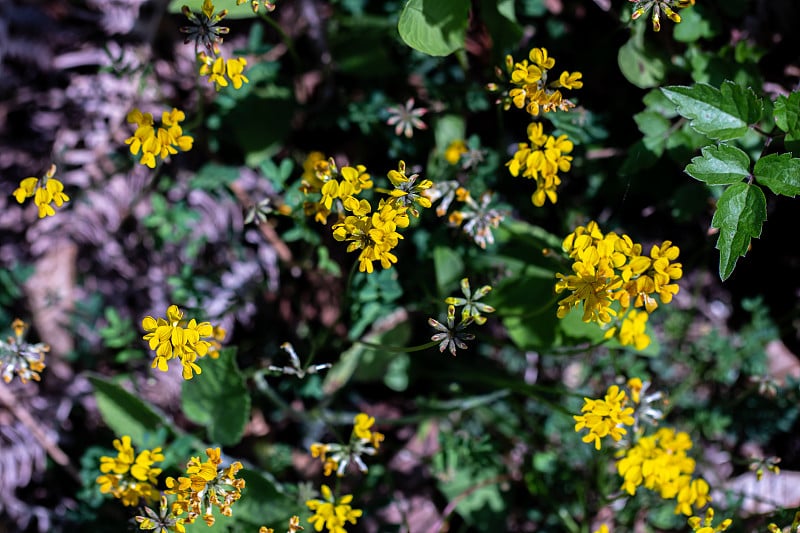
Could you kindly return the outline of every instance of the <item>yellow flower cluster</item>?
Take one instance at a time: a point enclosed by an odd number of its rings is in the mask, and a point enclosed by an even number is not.
[[[557,187],[562,183],[557,173],[570,171],[572,158],[569,154],[573,149],[573,144],[566,135],[562,135],[557,138],[543,133],[543,127],[541,123],[534,122],[528,125],[527,133],[530,143],[519,143],[518,148],[511,160],[506,163],[511,175],[515,177],[520,176],[536,180],[536,190],[531,197],[533,205],[540,207],[544,205],[546,197],[554,205],[557,200]]]
[[[527,59],[516,63],[511,55],[506,56],[506,69],[510,77],[512,86],[504,103],[504,109],[508,109],[512,104],[519,109],[524,109],[532,116],[537,116],[542,112],[550,112],[559,110],[566,111],[575,105],[564,97],[559,89],[573,90],[583,88],[582,73],[563,71],[557,79],[548,83],[549,70],[555,66],[555,59],[550,57],[546,48],[531,48]]]
[[[339,477],[343,476],[349,463],[354,462],[362,473],[367,472],[368,468],[362,459],[363,455],[375,456],[385,435],[371,429],[376,419],[364,413],[358,413],[354,419],[354,425],[348,444],[314,442],[310,447],[312,457],[322,460],[325,475],[329,476],[335,471]]]
[[[633,408],[626,406],[628,399],[626,392],[615,385],[611,385],[603,399],[596,399],[584,398],[584,405],[580,411],[585,414],[572,416],[576,420],[575,431],[580,431],[585,428],[589,430],[581,439],[587,443],[593,442],[596,449],[601,450],[601,440],[607,436],[618,442],[628,431],[623,427],[634,425]]]
[[[158,158],[165,159],[172,154],[176,154],[178,150],[187,151],[191,149],[193,144],[193,137],[184,134],[180,124],[185,118],[184,112],[174,107],[170,112],[164,111],[162,115],[162,123],[164,127],[155,128],[154,117],[149,113],[142,113],[137,107],[127,114],[127,122],[137,125],[134,135],[125,140],[125,144],[130,145],[130,151],[134,156],[142,152],[140,163],[154,169]]]
[[[176,305],[172,305],[166,310],[167,318],[147,316],[142,321],[142,327],[147,332],[143,337],[149,344],[151,350],[155,350],[155,357],[151,366],[167,372],[169,359],[178,358],[183,366],[183,378],[187,380],[191,379],[194,373],[200,374],[202,370],[196,363],[197,358],[209,355],[213,357],[218,356],[216,349],[224,336],[224,330],[214,327],[208,322],[197,323],[196,319],[191,319],[187,324],[183,319],[183,314]]]
[[[364,166],[338,168],[332,158],[327,161],[320,152],[313,152],[305,161],[301,189],[304,193],[319,193],[322,197],[316,202],[306,202],[303,207],[307,215],[314,215],[317,221],[325,223],[332,210],[336,210],[339,219],[332,227],[334,240],[348,242],[347,252],[359,251],[359,272],[374,272],[373,262],[378,261],[385,270],[398,261],[392,251],[403,237],[397,230],[409,227],[409,213],[416,217],[420,215],[417,206],[427,208],[431,206],[431,200],[423,194],[432,186],[431,180],[419,180],[417,173],[407,177],[405,162],[399,161],[398,170],[391,170],[386,174],[394,189],[375,189],[388,197],[380,199],[376,208],[366,199],[357,197],[361,192],[374,186]]]
[[[241,492],[245,485],[245,480],[236,478],[237,473],[242,469],[242,464],[236,460],[227,469],[220,466],[222,462],[220,448],[206,448],[206,454],[209,459],[201,462],[199,457],[192,457],[187,464],[185,475],[176,479],[171,477],[166,478],[167,489],[164,493],[175,495],[177,500],[173,503],[173,513],[178,514],[187,513],[186,523],[192,524],[199,515],[209,527],[213,526],[215,521],[214,510],[215,505],[224,516],[232,516],[231,506],[241,497]]]
[[[653,295],[658,295],[661,302],[667,304],[679,290],[679,286],[674,282],[682,277],[682,264],[675,262],[679,255],[679,248],[673,245],[671,241],[665,241],[660,245],[653,245],[648,256],[642,254],[642,244],[634,243],[628,235],[602,232],[596,222],[592,221],[585,226],[580,226],[563,241],[562,248],[574,262],[572,266],[573,274],[567,275],[557,274],[556,292],[570,291],[570,295],[559,301],[557,315],[562,318],[579,304],[583,304],[583,322],[593,321],[603,325],[610,323],[614,317],[619,317],[622,323],[619,329],[619,339],[622,344],[631,344],[641,349],[647,346],[651,340],[644,333],[647,314],[632,313],[622,318],[632,308],[642,308],[649,314],[659,306]],[[613,336],[617,331],[617,327],[613,327],[607,337]]]
[[[706,481],[700,478],[692,479],[695,468],[695,461],[686,454],[692,446],[692,440],[686,432],[677,432],[671,428],[661,428],[653,435],[641,437],[633,446],[621,453],[617,465],[618,473],[624,480],[621,488],[631,495],[635,495],[637,488],[641,486],[656,492],[664,499],[677,499],[675,514],[691,515],[693,507],[703,507],[710,500],[709,487]]]
[[[306,501],[308,508],[316,513],[309,518],[309,522],[313,524],[315,531],[320,532],[323,528],[327,529],[329,533],[347,533],[344,527],[347,523],[356,524],[358,518],[362,515],[362,511],[358,509],[353,509],[350,504],[353,498],[353,495],[345,495],[337,500],[333,495],[331,489],[326,485],[322,485],[321,490],[324,500],[314,499]]]
[[[165,460],[160,447],[152,450],[143,450],[137,456],[131,444],[131,438],[127,435],[113,441],[113,446],[118,452],[116,457],[102,456],[99,468],[102,474],[96,478],[102,493],[110,493],[116,498],[120,499],[125,506],[138,506],[142,498],[149,503],[157,501],[161,493],[156,489],[157,477],[161,472],[161,468],[154,468],[153,464]]]
[[[300,524],[300,517],[295,515],[290,518],[288,528],[286,533],[296,533],[304,529]],[[265,526],[261,526],[259,529],[259,533],[274,533],[274,530]]]
[[[630,396],[617,385],[611,385],[603,399],[584,398],[582,414],[573,416],[576,422],[575,431],[590,430],[581,440],[588,443],[593,442],[597,450],[601,450],[601,440],[608,435],[623,448],[617,452],[616,468],[623,481],[621,488],[633,497],[640,486],[658,493],[663,499],[676,499],[675,513],[690,516],[693,508],[701,508],[710,501],[710,488],[705,480],[693,477],[696,462],[686,453],[692,448],[692,441],[688,434],[669,428],[662,428],[652,435],[645,436],[642,423],[656,424],[664,415],[652,405],[663,397],[660,392],[644,395],[649,383],[638,378],[632,378],[626,383]],[[633,426],[632,438],[623,440],[623,436],[629,434],[624,426]],[[627,404],[630,398],[632,405]]]
[[[56,165],[51,165],[44,177],[40,178],[32,177],[28,177],[22,180],[18,188],[13,191],[13,195],[18,203],[22,204],[27,198],[34,197],[34,203],[38,208],[38,216],[41,218],[54,215],[55,211],[51,204],[61,207],[66,202],[70,200],[69,196],[63,192],[64,188],[63,183],[54,177],[56,170]]]
[[[557,80],[548,82],[549,71],[555,66],[555,59],[550,57],[546,48],[534,48],[530,50],[528,59],[516,63],[510,55],[506,57],[506,70],[510,76],[511,88],[502,99],[504,109],[508,110],[512,105],[519,109],[524,109],[533,117],[538,117],[542,112],[567,111],[576,106],[572,102],[564,98],[560,89],[580,89],[583,85],[581,73],[563,71]],[[557,202],[557,188],[561,181],[558,172],[568,172],[571,167],[573,144],[566,135],[555,137],[544,133],[541,123],[533,122],[527,128],[528,143],[519,143],[514,156],[506,164],[511,175],[515,177],[520,175],[536,181],[536,189],[531,198],[534,205],[541,208],[548,198],[552,204]]]
[[[344,217],[344,201],[355,197],[363,191],[373,187],[373,183],[363,164],[352,167],[348,166],[338,169],[333,159],[326,159],[323,153],[315,151],[310,153],[304,163],[304,173],[302,177],[300,190],[305,194],[322,194],[318,202],[304,202],[304,212],[308,216],[314,215],[315,220],[323,224],[327,223],[327,218],[334,209],[340,219]]]
[[[15,319],[11,326],[14,332],[14,336],[10,336],[4,341],[0,339],[0,370],[3,380],[8,384],[16,374],[24,385],[29,380],[40,381],[39,372],[45,369],[44,354],[50,350],[49,346],[43,343],[29,344],[24,339],[28,325],[19,319]]]

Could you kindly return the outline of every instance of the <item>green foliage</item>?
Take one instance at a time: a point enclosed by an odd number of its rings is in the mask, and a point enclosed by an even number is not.
[[[686,173],[693,177],[710,185],[727,185],[739,182],[750,175],[750,158],[746,153],[735,147],[723,143],[718,145],[707,146],[702,149],[702,156],[693,158],[691,163],[685,169]]]
[[[645,26],[637,25],[633,28],[631,37],[619,50],[617,60],[620,71],[630,83],[640,88],[650,88],[658,86],[664,80],[666,73],[666,63],[660,52],[651,44],[645,40]]]
[[[398,23],[398,30],[403,41],[411,47],[424,53],[435,56],[444,56],[464,47],[469,2],[465,0],[408,0],[400,15]]]
[[[204,372],[191,380],[184,383],[181,398],[182,409],[188,418],[198,424],[205,426],[210,441],[224,445],[232,445],[239,442],[250,415],[250,396],[235,361],[236,349],[226,348],[219,351],[219,358],[206,357],[201,364]]]
[[[248,83],[215,91],[206,78],[187,76],[193,49],[173,54],[184,2],[197,12],[203,0],[168,2],[171,15],[148,33],[153,66],[126,67],[126,54],[106,45],[115,75],[148,90],[136,95],[154,115],[157,106],[186,105],[186,132],[195,138],[191,153],[172,154],[143,180],[124,177],[131,166],[120,145],[112,164],[93,167],[88,177],[65,180],[74,202],[57,215],[81,214],[83,188],[104,191],[94,169],[113,169],[115,187],[121,177],[132,185],[131,209],[124,209],[102,240],[80,240],[77,275],[67,281],[68,329],[75,337],[73,369],[98,368],[114,377],[90,376],[103,428],[83,432],[92,413],[77,408],[62,427],[77,427],[57,442],[80,457],[81,488],[64,498],[70,507],[77,498],[71,531],[118,529],[135,512],[100,494],[95,479],[112,437],[130,435],[136,448],[164,446],[158,488],[210,445],[222,447],[223,465],[240,459],[247,485],[228,518],[219,512],[211,529],[199,518],[188,533],[256,531],[263,525],[283,532],[290,515],[312,530],[306,501],[330,485],[337,498],[351,493],[364,518],[346,531],[414,529],[419,510],[441,519],[439,530],[470,531],[589,531],[613,507],[613,530],[685,530],[685,517],[674,515],[674,503],[643,489],[632,498],[619,489],[618,453],[606,439],[600,452],[582,441],[574,418],[586,398],[601,398],[610,385],[641,376],[651,412],[663,411],[662,427],[676,427],[691,434],[691,455],[702,466],[707,443],[739,467],[743,442],[757,442],[766,454],[797,443],[792,431],[800,417],[800,386],[774,383],[767,351],[782,337],[787,343],[798,309],[791,297],[792,272],[798,253],[781,241],[780,257],[766,249],[773,234],[756,244],[780,287],[739,279],[724,285],[708,279],[703,227],[719,230],[720,278],[728,280],[768,218],[792,230],[791,221],[780,221],[787,204],[800,193],[800,91],[769,99],[790,74],[783,66],[792,62],[782,47],[790,41],[769,12],[754,16],[753,1],[721,1],[716,11],[704,4],[680,11],[682,22],[674,25],[662,16],[662,33],[651,32],[650,14],[630,21],[630,2],[561,3],[543,0],[364,0],[295,3],[279,0],[274,15],[263,6],[255,17],[249,2],[216,6],[231,10],[220,54],[247,58]],[[561,247],[567,233],[590,220],[649,248],[669,239],[680,249],[680,293],[645,326],[651,343],[643,351],[621,345],[611,325],[584,322],[582,306],[558,318],[558,302],[570,292],[555,293],[557,274],[577,273],[579,268]],[[377,233],[368,231],[343,244],[332,231],[349,213],[334,194],[326,225],[309,216],[331,178],[303,161],[311,151],[323,151],[338,167],[366,164],[375,186],[362,192],[374,214],[390,188],[385,173],[401,159],[420,181],[431,179],[431,206],[412,219],[393,252],[398,263],[368,274],[359,272],[357,256]],[[201,357],[202,372],[182,384],[180,403],[171,394],[153,393],[143,355],[141,311],[166,300],[230,330],[218,358]],[[51,322],[27,297],[49,275],[24,266],[57,249],[57,239],[86,234],[82,220],[61,226],[14,218],[30,247],[17,253],[5,240],[0,248],[0,316],[36,324],[30,338],[54,343],[40,390],[47,399],[63,384],[52,330],[34,331]],[[510,178],[507,163],[532,120],[543,124],[544,132],[567,136],[574,149],[559,163],[558,203],[532,207],[532,180]],[[536,118],[512,104],[505,54],[529,63],[530,46],[545,47],[557,61],[538,89],[559,90],[577,106],[567,111],[542,108]],[[428,319],[444,320],[445,296],[459,296],[459,280],[493,287],[483,300],[496,309],[463,330],[475,336],[456,358],[439,352]],[[386,434],[376,454],[362,453],[369,470],[359,474],[354,451],[344,479],[323,477],[319,457],[309,457],[309,443],[354,444],[350,439],[354,413],[376,416],[374,429]],[[389,120],[411,98],[425,126],[398,136]],[[300,347],[301,361],[265,361],[285,341]],[[557,81],[562,68],[583,73],[581,92],[568,92]],[[620,447],[652,430],[638,411],[637,429],[630,428]],[[759,529],[765,516],[737,519],[732,529]],[[586,275],[581,290],[602,299],[608,293]],[[256,226],[239,215],[261,208]],[[626,19],[615,31],[613,19],[620,10]],[[540,154],[552,164],[552,143]],[[718,515],[736,516],[735,502]],[[163,68],[175,58],[184,57],[174,70]],[[65,149],[63,161],[82,161]],[[19,494],[36,494],[42,489],[33,485]],[[482,204],[482,193],[493,193],[491,204]],[[474,238],[492,236],[484,248]]]
[[[783,154],[771,154],[763,157],[756,162],[753,172],[756,179],[759,183],[769,188],[773,193],[791,197],[793,198],[800,193],[800,159],[791,157],[791,154],[785,153]]]
[[[751,238],[758,238],[761,233],[762,224],[767,219],[766,198],[759,187],[745,183],[736,183],[725,190],[717,204],[717,209],[711,222],[712,226],[720,230],[716,247],[720,250],[720,268],[719,273],[722,280],[727,279],[732,273],[738,258],[745,255],[749,248]]]
[[[692,128],[712,139],[721,140],[735,139],[744,135],[750,126],[760,120],[763,112],[763,103],[751,89],[742,87],[730,81],[725,81],[719,89],[704,83],[698,83],[692,86],[669,86],[661,89],[665,96],[676,105],[679,113],[688,119]]]
[[[144,355],[142,350],[131,348],[132,344],[138,339],[135,328],[131,320],[126,320],[121,317],[114,307],[107,307],[105,311],[105,317],[108,325],[98,330],[106,346],[115,350],[119,350],[116,356],[116,361],[121,363],[140,358]]]
[[[94,388],[97,405],[106,425],[114,431],[117,436],[129,435],[134,446],[141,447],[148,443],[148,436],[163,427],[169,429],[164,417],[156,411],[154,407],[148,404],[115,383],[97,376],[90,376],[89,379]]]
[[[690,176],[711,186],[730,185],[720,196],[711,226],[720,230],[716,247],[720,250],[719,274],[723,281],[731,275],[738,259],[747,253],[752,238],[758,238],[767,216],[766,198],[760,186],[765,186],[776,194],[793,197],[800,193],[800,159],[793,158],[790,153],[764,155],[757,160],[752,170],[750,156],[740,148],[724,143],[702,147],[701,156],[694,157],[684,170]],[[672,86],[660,89],[677,108],[678,113],[691,121],[689,126],[712,139],[746,142],[745,134],[761,120],[766,112],[780,126],[795,127],[795,111],[787,109],[787,104],[792,97],[777,100],[774,106],[765,104],[752,90],[741,87],[730,81],[725,81],[719,90],[707,84],[699,83],[689,87]],[[650,122],[639,124],[646,140],[654,129],[657,136],[665,125],[658,123],[652,111],[647,111]],[[773,139],[769,132],[761,132],[769,138],[768,144]]]

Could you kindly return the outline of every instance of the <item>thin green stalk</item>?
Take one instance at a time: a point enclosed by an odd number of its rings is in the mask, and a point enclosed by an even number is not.
[[[293,40],[291,38],[280,26],[277,22],[264,12],[260,12],[259,14],[261,18],[277,31],[280,36],[282,41],[286,46],[293,60],[298,67],[301,63],[301,60],[294,46]]]

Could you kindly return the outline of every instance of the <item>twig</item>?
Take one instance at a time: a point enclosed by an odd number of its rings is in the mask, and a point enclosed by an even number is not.
[[[260,222],[258,227],[262,234],[266,239],[275,249],[278,256],[284,263],[289,264],[293,262],[292,252],[286,244],[278,235],[272,225],[267,222]],[[239,184],[235,182],[228,185],[242,206],[247,209],[254,204],[247,194]]]
[[[0,402],[30,431],[34,438],[47,453],[53,461],[63,467],[75,480],[80,481],[80,476],[78,472],[71,464],[69,458],[63,450],[54,442],[49,437],[40,427],[28,411],[21,407],[7,387],[3,385],[0,388]]]

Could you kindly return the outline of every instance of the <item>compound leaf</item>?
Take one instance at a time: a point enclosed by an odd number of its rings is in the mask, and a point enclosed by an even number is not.
[[[717,204],[717,210],[712,220],[712,227],[719,229],[719,236],[716,246],[720,251],[719,273],[722,280],[726,280],[732,273],[738,258],[745,255],[752,239],[760,236],[763,222],[767,219],[766,201],[763,191],[756,185],[740,182],[732,185],[725,190]]]
[[[751,89],[740,86],[730,81],[724,81],[720,89],[704,83],[698,83],[692,86],[673,86],[662,88],[664,95],[677,106],[678,113],[689,119],[692,128],[712,139],[727,140],[734,139],[742,136],[747,132],[749,125],[758,122],[763,112],[763,103]]]
[[[763,157],[756,162],[754,169],[754,175],[757,181],[770,189],[773,193],[793,197],[800,194],[800,159],[791,157],[791,154],[786,153],[782,154],[773,154]]]
[[[702,149],[702,156],[694,157],[691,163],[686,167],[685,172],[694,178],[710,185],[723,185],[736,183],[749,175],[750,165],[750,158],[746,153],[735,147],[724,144],[708,146]]]

